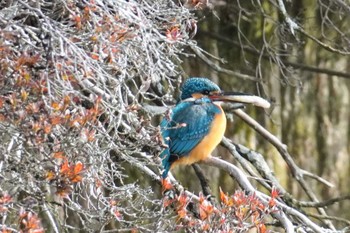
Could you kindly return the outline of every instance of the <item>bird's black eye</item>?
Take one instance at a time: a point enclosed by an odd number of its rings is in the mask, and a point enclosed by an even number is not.
[[[204,90],[202,93],[202,94],[207,95],[211,94],[210,93],[210,91],[208,90]]]

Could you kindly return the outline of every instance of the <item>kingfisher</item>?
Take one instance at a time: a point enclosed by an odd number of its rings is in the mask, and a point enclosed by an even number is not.
[[[225,101],[239,103],[248,103],[265,108],[270,108],[270,103],[261,97],[239,92],[225,92],[220,89],[218,85],[206,78],[194,77],[186,80],[182,86],[180,99],[176,106],[165,116],[160,125],[162,138],[165,148],[160,155],[162,162],[163,169],[162,178],[166,178],[170,169],[179,164],[189,165],[208,158],[216,147],[221,141],[225,131],[227,122],[225,114],[220,104]]]

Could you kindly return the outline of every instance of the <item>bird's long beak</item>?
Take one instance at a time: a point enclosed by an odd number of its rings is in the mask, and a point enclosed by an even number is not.
[[[269,108],[271,104],[266,100],[258,96],[253,95],[244,93],[236,92],[220,92],[209,96],[214,101],[222,101],[239,103],[243,103],[252,104],[259,107],[265,108]]]

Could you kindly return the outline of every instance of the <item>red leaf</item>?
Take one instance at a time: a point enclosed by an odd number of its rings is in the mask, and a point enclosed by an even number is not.
[[[273,187],[271,191],[271,197],[274,198],[278,198],[280,196],[279,192],[276,187]]]
[[[90,56],[91,58],[95,60],[99,60],[99,55],[95,53],[92,53]]]
[[[29,211],[28,212],[22,209],[21,209],[19,214],[20,216],[20,232],[27,232],[44,233],[44,229],[42,228],[40,219],[38,218],[37,214],[34,213]]]
[[[50,116],[50,121],[53,126],[54,126],[61,123],[62,121],[62,117],[58,116],[52,116],[51,118]]]
[[[164,197],[163,201],[163,205],[165,208],[169,206],[176,201],[174,200],[176,199],[172,199],[168,197]]]
[[[81,19],[80,15],[77,15],[73,17],[73,21],[75,22],[77,28],[80,29],[82,28]]]
[[[274,198],[272,198],[270,199],[268,204],[270,208],[275,206],[276,204],[276,202]]]
[[[63,164],[62,164],[60,169],[60,173],[62,176],[67,178],[70,182],[75,183],[79,182],[83,179],[82,178],[81,174],[84,168],[83,164],[80,161],[78,162],[74,165],[70,165],[66,159]]]
[[[211,204],[211,203],[206,200],[202,194],[200,194],[199,207],[200,216],[201,220],[205,220],[206,219],[214,212],[214,208]]]
[[[45,125],[44,123],[44,132],[45,134],[49,134],[51,131],[51,125],[50,125],[46,123]]]
[[[225,194],[222,190],[220,186],[220,196],[221,202],[225,205],[229,207],[233,205],[233,199]]]
[[[182,218],[186,217],[187,213],[187,210],[185,208],[181,208],[181,209],[177,211],[178,217],[178,218],[182,219]]]
[[[266,233],[267,231],[265,224],[261,223],[258,225],[258,232],[261,233]]]
[[[7,204],[11,202],[12,202],[12,198],[9,194],[5,193],[0,199],[0,204]]]
[[[63,100],[64,104],[65,107],[69,105],[71,101],[70,96],[66,95],[65,95]]]
[[[40,57],[40,54],[35,55],[33,56],[29,56],[25,54],[24,54],[20,56],[17,61],[16,69],[18,69],[23,65],[32,66],[37,63]]]
[[[5,121],[6,117],[2,114],[0,114],[0,122],[1,122]]]
[[[162,186],[162,192],[165,193],[163,192],[169,190],[173,189],[173,187],[171,183],[170,183],[168,179],[163,179],[161,180]]]
[[[178,201],[181,207],[182,206],[186,206],[188,201],[188,198],[186,194],[185,193],[181,193],[179,197],[178,196]]]
[[[56,102],[53,102],[51,105],[52,108],[56,111],[57,111],[61,110],[61,106],[62,107],[60,103]]]
[[[175,41],[181,38],[181,35],[180,30],[178,26],[175,26],[173,27],[169,30],[167,30],[166,35],[167,38],[172,41]]]
[[[63,163],[62,165],[61,163],[60,172],[60,173],[68,176],[70,171],[70,167],[69,166],[68,161],[66,158]]]
[[[62,151],[57,151],[59,152],[54,152],[53,155],[54,158],[57,159],[66,159],[65,155],[64,157],[64,152]]]
[[[115,210],[113,213],[117,220],[121,220],[123,216],[122,215],[118,210]]]

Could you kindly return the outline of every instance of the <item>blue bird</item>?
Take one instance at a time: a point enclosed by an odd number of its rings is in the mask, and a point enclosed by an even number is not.
[[[212,152],[221,141],[226,128],[226,119],[225,114],[219,103],[225,101],[241,103],[251,103],[257,106],[268,108],[271,104],[260,97],[238,92],[224,92],[213,82],[205,78],[190,78],[186,80],[181,89],[182,93],[179,102],[166,117],[165,116],[160,125],[163,143],[166,145],[166,149],[159,155],[162,160],[163,172],[162,177],[166,178],[170,169],[179,164],[189,165],[199,161],[204,160],[210,156]]]

